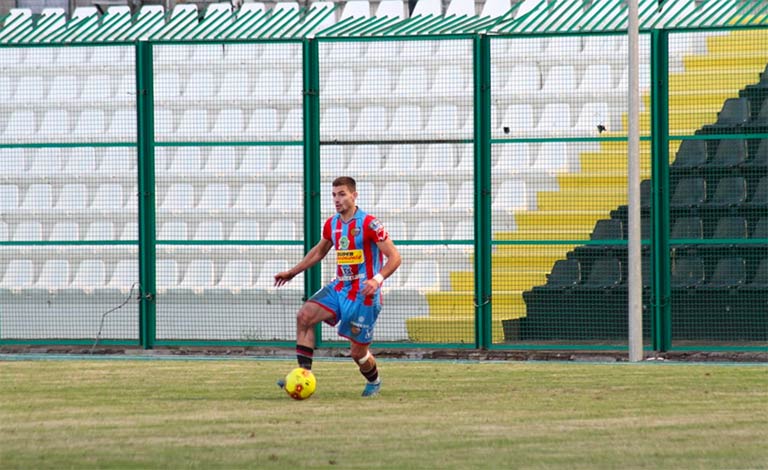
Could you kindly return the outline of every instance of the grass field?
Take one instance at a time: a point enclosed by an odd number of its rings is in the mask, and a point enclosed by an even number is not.
[[[292,361],[229,360],[0,361],[0,469],[225,468],[278,469],[297,468],[368,469],[568,468],[573,469],[768,468],[768,365],[595,364],[559,363],[467,363],[379,361],[385,385],[380,397],[361,399],[362,379],[351,361],[315,361],[319,392],[305,402],[291,401],[273,382],[295,365]]]

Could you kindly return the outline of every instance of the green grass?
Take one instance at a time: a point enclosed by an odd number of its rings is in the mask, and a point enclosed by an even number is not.
[[[385,385],[380,398],[360,399],[363,382],[352,362],[317,361],[318,392],[307,402],[294,402],[274,385],[275,380],[294,366],[290,361],[101,361],[0,362],[0,469],[223,468],[281,469],[294,468],[373,469],[561,468],[576,469],[615,468],[768,468],[768,366],[581,364],[555,363],[468,363],[379,361]]]

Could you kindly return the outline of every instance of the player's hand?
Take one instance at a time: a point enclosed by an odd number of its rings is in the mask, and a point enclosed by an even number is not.
[[[275,287],[280,287],[284,285],[294,278],[296,275],[289,271],[285,271],[278,273],[274,276],[275,281],[274,284]]]
[[[363,282],[364,286],[360,293],[365,296],[374,295],[380,286],[378,282],[374,279],[368,279]]]

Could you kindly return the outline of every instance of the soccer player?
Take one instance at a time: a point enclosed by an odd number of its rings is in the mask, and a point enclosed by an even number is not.
[[[315,343],[315,325],[323,321],[333,326],[338,325],[338,334],[351,340],[351,357],[356,361],[361,373],[368,381],[361,396],[367,397],[377,395],[382,387],[375,359],[368,348],[373,338],[374,325],[381,309],[381,287],[385,279],[394,273],[401,263],[400,255],[381,222],[356,206],[356,183],[353,178],[344,176],[335,179],[332,184],[333,201],[337,213],[325,222],[321,239],[295,267],[275,275],[275,286],[280,287],[304,271],[321,261],[333,246],[337,256],[337,277],[317,292],[302,306],[297,315],[297,359],[300,367],[311,370]],[[283,388],[284,383],[281,379],[277,384]],[[383,262],[384,255],[388,261]]]

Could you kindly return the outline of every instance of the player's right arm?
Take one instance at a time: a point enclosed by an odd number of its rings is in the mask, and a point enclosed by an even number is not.
[[[274,285],[279,288],[291,280],[297,275],[310,268],[321,261],[327,254],[333,245],[330,239],[321,238],[319,242],[315,245],[299,263],[287,271],[277,273],[274,277],[275,281]]]

